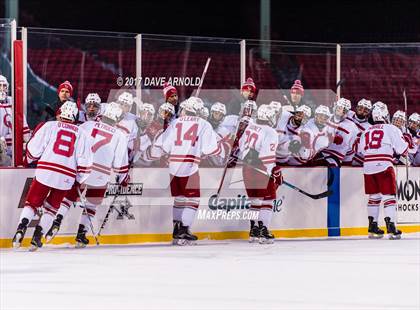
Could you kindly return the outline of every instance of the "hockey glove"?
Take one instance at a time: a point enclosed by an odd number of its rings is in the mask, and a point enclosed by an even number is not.
[[[283,178],[280,166],[275,166],[272,170],[271,174],[271,178],[273,178],[275,183],[279,186],[283,183]]]
[[[288,150],[293,154],[297,154],[299,151],[301,147],[301,143],[297,140],[292,140],[289,144]]]

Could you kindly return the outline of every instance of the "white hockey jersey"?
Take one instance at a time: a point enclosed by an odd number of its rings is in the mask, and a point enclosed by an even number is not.
[[[198,169],[199,164],[203,155],[218,156],[221,151],[221,147],[217,142],[217,136],[210,123],[196,116],[182,116],[177,119],[169,126],[165,132],[158,137],[153,147],[155,150],[153,153],[156,158],[156,149],[159,149],[169,155],[169,169],[171,174],[179,177],[189,176],[195,173]]]
[[[327,123],[324,127],[320,129],[315,123],[315,119],[310,119],[302,128],[300,133],[298,137],[293,139],[301,142],[301,147],[299,151],[295,156],[290,158],[288,162],[291,165],[300,165],[304,164],[310,160],[314,158],[317,153],[325,149],[332,143],[335,131],[336,130]]]
[[[36,129],[33,136],[27,144],[27,158],[29,162],[38,160],[35,175],[36,179],[41,183],[50,187],[62,190],[69,190],[72,186],[75,180],[82,184],[90,174],[93,156],[86,132],[81,128],[73,124],[59,121],[50,121],[40,125]]]
[[[294,126],[291,121],[293,114],[287,111],[283,111],[281,116],[278,121],[275,129],[278,135],[278,146],[276,152],[276,158],[277,162],[282,163],[286,163],[289,159],[291,155],[289,150],[288,150],[290,142],[294,137],[297,138],[300,132],[300,126]]]
[[[349,158],[354,156],[356,149],[356,145],[355,145],[359,131],[355,123],[347,119],[345,119],[337,124],[330,122],[329,125],[335,129],[333,142],[325,149],[321,152],[325,156],[331,155],[335,157],[341,162],[343,162],[345,158]]]
[[[92,172],[84,183],[94,186],[105,186],[110,180],[111,169],[113,169],[119,180],[123,180],[128,172],[128,153],[127,149],[128,139],[121,131],[114,127],[99,121],[88,121],[79,126],[84,129],[90,138],[89,139],[90,145],[93,155]]]
[[[267,173],[271,174],[272,169],[275,165],[276,159],[276,151],[278,144],[278,136],[276,131],[271,127],[267,125],[262,125],[254,123],[248,125],[239,141],[239,154],[238,159],[244,160],[250,150],[255,150],[258,154],[259,158],[266,168]]]
[[[362,134],[358,148],[361,152],[364,158],[364,163],[363,168],[365,174],[373,174],[381,172],[385,170],[389,167],[393,166],[393,157],[394,153],[404,155],[408,152],[408,144],[404,139],[400,130],[392,124],[377,124],[371,126]]]
[[[136,123],[136,121],[137,117],[133,114],[129,112],[125,114],[124,118],[118,123],[116,127],[120,129],[128,138],[129,160],[133,159],[134,154],[132,151],[134,148],[134,143],[137,136],[138,131],[138,127]]]
[[[219,126],[215,129],[218,134],[224,138],[229,135],[233,135],[237,133],[236,132],[238,124],[239,116],[237,115],[227,115]]]
[[[360,136],[361,136],[363,132],[371,126],[367,119],[366,119],[362,121],[361,120],[357,118],[356,113],[353,111],[349,111],[346,119],[352,122],[357,126],[358,132],[354,147],[354,153],[352,154],[346,155],[342,162],[346,162],[349,163],[351,162],[353,166],[362,166],[363,164],[363,158],[362,154],[358,150],[358,144],[360,140]]]
[[[137,167],[140,166],[149,166],[153,163],[151,162],[153,161],[147,160],[147,154],[146,152],[148,149],[152,144],[152,142],[149,136],[146,132],[147,131],[140,132],[140,130],[139,129],[137,138],[135,139],[133,151],[134,153],[133,161],[133,165]]]
[[[0,137],[4,137],[6,141],[7,147],[7,153],[10,157],[12,154],[12,136],[13,138],[12,131],[12,106],[11,97],[7,97],[6,102],[0,104]],[[30,138],[30,130],[27,123],[25,115],[23,121],[23,139],[26,143]]]

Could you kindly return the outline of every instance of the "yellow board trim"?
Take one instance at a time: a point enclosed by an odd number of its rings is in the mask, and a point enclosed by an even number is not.
[[[100,244],[130,244],[154,242],[172,242],[172,234],[130,234],[126,235],[104,235],[99,237]],[[324,228],[318,229],[298,229],[276,230],[272,231],[276,238],[303,238],[328,237],[328,229]],[[234,231],[232,232],[200,232],[196,234],[200,240],[215,240],[238,239],[248,239],[248,231]],[[367,235],[367,227],[355,227],[351,228],[340,228],[341,236],[346,236]],[[50,243],[55,245],[64,244],[75,244],[74,236],[58,236]],[[420,225],[399,225],[398,228],[404,233],[409,233],[420,232]],[[12,248],[12,243],[11,239],[0,239],[0,248]],[[28,247],[30,243],[31,238],[24,238],[22,245],[24,247]],[[95,244],[94,238],[89,236],[90,244]]]

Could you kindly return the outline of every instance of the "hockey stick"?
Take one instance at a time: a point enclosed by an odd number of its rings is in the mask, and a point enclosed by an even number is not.
[[[338,94],[338,92],[339,88],[343,85],[346,80],[344,77],[343,79],[341,79],[337,82],[336,87],[336,94]],[[339,99],[338,96],[337,99]]]
[[[407,98],[405,88],[403,91],[404,104],[406,120],[405,118],[405,128],[407,133],[408,133],[407,114]],[[409,179],[408,159],[409,161],[408,152],[407,153],[405,162],[406,172],[406,179],[407,183]]]
[[[333,192],[329,190],[322,192],[318,194],[311,194],[286,181],[283,180],[283,184],[295,190],[304,195],[316,200],[319,199],[321,199],[330,196]],[[256,171],[260,173],[265,175],[270,178],[274,178],[266,172],[249,164],[245,162],[242,163],[252,168]],[[236,183],[240,181],[237,181],[233,183]]]
[[[102,230],[105,226],[113,209],[114,209],[114,204],[119,195],[119,190],[118,190],[113,199],[113,200],[109,206],[108,210],[104,219],[99,230],[97,235],[100,236]]]
[[[84,213],[85,211],[86,215],[88,218],[91,230],[91,231],[96,242],[97,247],[99,245],[99,241],[96,234],[95,235],[93,224],[87,211],[86,202],[86,198],[81,192],[79,187],[77,187],[77,191],[83,208],[84,208]]]
[[[212,58],[208,57],[203,71],[202,75],[200,79],[200,83],[197,89],[196,96],[197,97],[199,97],[199,94],[201,90],[205,76],[207,72],[211,59]]]

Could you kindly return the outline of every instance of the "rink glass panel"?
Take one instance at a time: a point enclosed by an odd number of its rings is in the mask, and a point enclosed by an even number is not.
[[[337,44],[294,42],[270,41],[246,40],[246,53],[247,65],[246,67],[247,77],[252,77],[258,89],[258,99],[268,103],[272,100],[279,101],[284,105],[288,104],[286,96],[290,99],[290,89],[296,80],[301,80],[305,93],[302,102],[309,106],[313,109],[320,104],[331,106],[335,98],[334,94],[336,91],[336,54]]]
[[[406,90],[408,105],[408,111],[410,114],[416,111],[419,112],[420,100],[420,43],[386,43],[382,44],[341,44],[341,76],[346,80],[341,89],[342,95],[355,103],[364,98],[372,100],[372,102],[381,101],[387,104],[392,113],[398,110],[404,110],[403,90]]]
[[[233,99],[234,93],[228,90],[238,90],[241,84],[240,77],[240,39],[233,39],[156,35],[142,34],[142,100],[157,105],[164,103],[163,88],[163,83],[168,82],[177,88],[179,101],[186,99],[194,93],[198,86],[208,58],[211,58],[206,75],[203,80],[202,88],[206,90],[226,90],[224,91],[214,91],[208,99],[203,91],[199,96],[207,103],[219,101],[226,104]]]
[[[95,92],[99,94],[103,102],[107,102],[115,98],[108,98],[112,89],[120,89],[116,82],[119,77],[135,75],[136,35],[128,33],[114,33],[87,31],[61,30],[33,28],[28,28],[28,66],[27,70],[28,84],[27,116],[30,128],[34,128],[42,119],[46,104],[51,104],[57,100],[57,87],[66,80],[70,81],[74,88],[73,99],[83,102],[89,92]]]
[[[0,19],[0,74],[6,77],[9,83],[9,95],[11,95],[11,88],[12,90],[11,83],[11,35],[12,29],[10,24],[11,20],[9,19]]]

